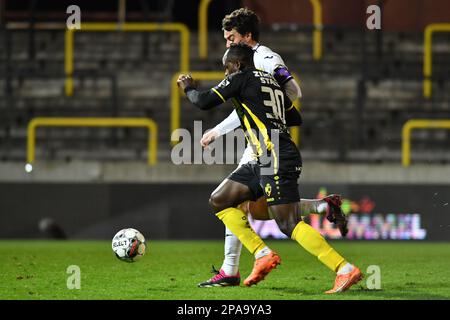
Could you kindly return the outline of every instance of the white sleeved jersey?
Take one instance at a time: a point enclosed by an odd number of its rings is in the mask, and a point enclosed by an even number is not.
[[[214,128],[213,130],[216,130],[219,134],[220,135],[225,135],[230,132],[237,128],[241,125],[241,122],[237,114],[236,110],[233,110],[231,114]]]
[[[296,82],[293,76],[289,71],[280,55],[274,52],[268,47],[258,44],[253,48],[254,52],[254,63],[256,68],[269,73],[272,74],[279,84],[285,89],[287,94],[291,101],[295,101],[296,99],[301,97],[301,90],[299,86]]]
[[[263,45],[257,44],[254,48],[254,63],[256,68],[274,75],[275,70],[280,67],[286,67],[285,64],[280,55],[274,52],[269,48]]]

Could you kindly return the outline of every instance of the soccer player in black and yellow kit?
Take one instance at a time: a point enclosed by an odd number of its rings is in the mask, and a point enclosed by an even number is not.
[[[279,255],[270,249],[251,227],[244,212],[237,207],[246,200],[255,200],[264,195],[266,196],[270,215],[277,223],[282,232],[297,242],[337,274],[335,286],[326,293],[332,293],[344,291],[362,279],[362,275],[359,269],[349,263],[328,244],[318,231],[302,221],[298,208],[299,194],[297,181],[302,167],[301,156],[288,131],[288,126],[301,125],[301,116],[273,76],[265,72],[256,70],[253,61],[253,50],[245,44],[231,45],[224,60],[226,77],[218,86],[206,91],[195,90],[194,81],[189,75],[179,75],[178,84],[185,92],[189,100],[200,109],[207,110],[217,106],[231,98],[245,132],[247,140],[253,147],[258,160],[244,165],[232,172],[213,193],[210,198],[210,203],[216,215],[239,239],[243,244],[256,258],[252,272],[244,281],[245,285],[250,286],[259,282],[282,261]]]
[[[290,100],[294,101],[302,96],[300,87],[280,55],[258,42],[260,33],[260,18],[252,11],[247,8],[240,8],[225,16],[222,21],[222,29],[227,49],[233,44],[244,43],[250,46],[254,52],[253,61],[256,69],[270,73],[284,89]],[[225,227],[224,250],[224,258],[219,271],[213,267],[214,276],[197,284],[201,288],[236,286],[240,284],[239,264],[242,245],[237,236],[232,233],[229,229]],[[342,199],[340,195],[332,194],[319,199],[299,199],[299,211],[302,218],[310,214],[317,214],[324,215],[328,221],[335,223],[344,238],[348,231],[346,218],[341,209]],[[241,126],[241,122],[235,109],[229,116],[203,135],[199,143],[206,148],[214,140]],[[237,207],[257,220],[271,220],[265,195],[255,201],[247,201]],[[256,159],[251,144],[248,144],[238,163],[238,167]],[[257,179],[254,184],[259,185]]]

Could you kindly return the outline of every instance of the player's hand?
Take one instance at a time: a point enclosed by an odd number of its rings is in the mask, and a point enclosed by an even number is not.
[[[190,87],[194,87],[194,80],[190,75],[180,74],[177,80],[177,85],[184,91],[186,88]]]
[[[214,129],[207,131],[202,137],[200,141],[200,145],[201,144],[203,148],[207,148],[210,143],[211,143],[220,135],[218,131]]]

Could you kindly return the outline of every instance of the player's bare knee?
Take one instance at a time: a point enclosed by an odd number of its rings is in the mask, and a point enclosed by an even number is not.
[[[213,194],[211,194],[209,199],[209,203],[210,207],[215,211],[213,212],[218,212],[221,211],[217,209],[219,209],[218,206],[219,205],[217,197]]]
[[[229,202],[226,197],[225,197],[219,192],[213,192],[210,196],[209,200],[209,204],[213,209],[216,213],[221,211],[231,206]]]

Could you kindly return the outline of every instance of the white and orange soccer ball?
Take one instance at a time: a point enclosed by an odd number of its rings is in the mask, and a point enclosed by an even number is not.
[[[117,232],[112,241],[112,249],[115,253],[116,257],[122,261],[129,262],[133,262],[137,261],[143,257],[146,251],[146,241],[142,233],[135,229],[131,228],[126,228]]]

